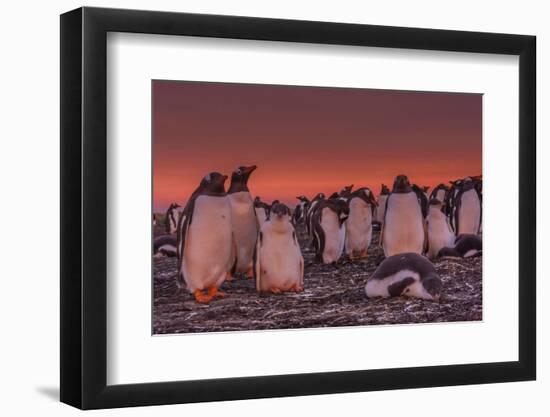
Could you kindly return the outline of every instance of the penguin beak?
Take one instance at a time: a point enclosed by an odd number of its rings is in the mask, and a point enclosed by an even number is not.
[[[257,166],[256,165],[252,165],[252,166],[246,168],[246,173],[250,174],[251,173],[255,170],[256,170]]]

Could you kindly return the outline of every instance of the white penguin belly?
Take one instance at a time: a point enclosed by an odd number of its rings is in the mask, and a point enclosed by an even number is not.
[[[345,241],[345,234],[346,230],[344,225],[340,226],[339,218],[335,212],[328,208],[323,208],[322,215],[321,226],[324,232],[325,240],[324,250],[322,255],[324,263],[330,263],[338,261],[341,256],[342,255]]]
[[[282,231],[278,231],[271,222],[266,222],[262,229],[262,242],[257,242],[260,245],[259,250],[259,282],[258,289],[263,292],[268,291],[273,288],[285,291],[289,290],[295,286],[302,286],[303,274],[303,258],[299,248],[294,242],[292,235],[293,229],[289,226],[287,230]]]
[[[476,191],[473,189],[462,194],[460,207],[458,215],[458,234],[478,234],[479,230],[481,213],[479,197]]]
[[[253,255],[257,236],[258,228],[254,211],[253,202],[249,192],[239,192],[233,193],[228,196],[230,202],[234,237],[237,251],[237,257],[236,272],[241,273],[247,272],[252,266]]]
[[[419,282],[419,278],[420,278],[418,273],[410,270],[405,269],[399,271],[392,275],[388,276],[383,279],[369,279],[366,285],[365,290],[367,297],[371,298],[376,297],[389,297],[390,295],[388,289],[393,283],[401,281],[406,278],[411,277],[415,279],[415,283]]]
[[[232,257],[232,234],[231,211],[227,197],[198,196],[196,200],[191,224],[187,231],[185,242],[184,254],[182,266],[185,280],[189,291],[204,290],[213,286],[219,287],[226,278],[226,274],[231,267]]]
[[[422,254],[424,243],[424,228],[421,210],[415,192],[403,194],[392,194],[389,200],[384,223],[383,242],[383,247],[386,258],[399,253],[412,252]]]
[[[449,247],[453,246],[454,240],[454,235],[451,231],[446,216],[437,208],[431,209],[427,218],[428,224],[428,238],[429,242],[428,257],[432,259],[436,258],[440,250],[444,247]]]
[[[350,213],[348,218],[345,223],[346,234],[345,241],[345,247],[346,253],[350,256],[360,256],[366,252],[371,242],[372,236],[372,214],[371,207],[364,201],[358,198],[355,198],[350,201]]]

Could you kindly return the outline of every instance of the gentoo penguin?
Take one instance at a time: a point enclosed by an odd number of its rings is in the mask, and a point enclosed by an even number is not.
[[[171,234],[176,233],[178,222],[182,212],[183,212],[183,207],[176,203],[172,203],[169,207],[165,215],[165,230],[166,234]]]
[[[312,225],[314,237],[313,241],[316,254],[317,260],[326,264],[338,262],[343,252],[345,241],[346,230],[344,224],[348,217],[349,213],[349,207],[346,201],[339,199],[327,199],[319,202],[312,219]]]
[[[454,228],[456,236],[463,234],[478,234],[480,229],[481,221],[481,197],[475,182],[468,177],[461,184],[453,202],[454,209],[453,212]]]
[[[153,254],[155,258],[162,257],[173,257],[177,256],[177,238],[173,235],[162,235],[155,238],[153,242]]]
[[[306,227],[308,234],[310,238],[313,238],[312,221],[313,215],[318,204],[325,199],[325,197],[324,193],[318,193],[311,201],[307,210],[305,218]]]
[[[449,189],[445,184],[440,183],[434,188],[430,194],[429,199],[429,200],[436,199],[443,203],[445,202],[445,200],[447,193]]]
[[[368,279],[365,289],[366,294],[368,298],[379,297],[389,297],[402,296],[414,297],[429,300],[438,301],[440,297],[442,288],[442,283],[432,263],[425,257],[416,253],[401,253],[386,258],[378,267],[372,276]]]
[[[231,216],[231,206],[224,187],[227,176],[214,172],[205,176],[198,187],[191,196],[179,221],[177,237],[178,267],[178,284],[181,288],[185,286],[189,292],[193,294],[197,302],[204,303],[210,302],[214,297],[225,295],[217,290],[229,274],[235,258]]]
[[[428,215],[428,211],[429,201],[427,197],[425,192],[423,191],[423,187],[419,187],[418,185],[414,184],[411,187],[416,194],[420,204],[423,217],[424,219]]]
[[[352,190],[354,186],[354,184],[350,184],[352,185],[346,186],[338,193],[338,197],[344,198],[347,199],[349,198],[352,192]]]
[[[384,184],[382,184],[380,194],[378,198],[378,205],[375,210],[375,221],[382,225],[384,217],[386,206],[386,204],[387,198],[390,193],[390,191],[388,187]]]
[[[411,252],[422,254],[426,243],[425,225],[420,203],[417,195],[410,185],[408,178],[404,175],[398,175],[395,180],[392,191],[387,200],[386,205],[385,217],[383,222],[380,240],[386,257],[401,253]]]
[[[374,198],[373,194],[370,189],[363,187],[349,194],[347,202],[349,206],[349,216],[345,223],[346,234],[345,241],[345,249],[346,253],[351,260],[366,257],[368,252],[368,248],[372,239],[372,225],[373,211],[377,203]]]
[[[247,185],[251,173],[256,169],[255,165],[247,167],[243,166],[238,168],[232,173],[230,186],[227,194],[230,202],[234,237],[236,249],[236,258],[234,267],[232,271],[233,274],[246,274],[249,278],[253,278],[253,256],[257,238],[258,228],[253,201]]]
[[[431,259],[435,259],[438,255],[439,251],[444,247],[452,246],[455,236],[451,228],[447,217],[442,210],[442,202],[434,197],[430,200],[429,211],[428,215],[426,219],[428,235],[428,247],[427,256]]]
[[[156,214],[153,214],[152,216],[153,222],[153,226],[156,226],[157,224],[157,219]]]
[[[482,254],[482,240],[479,235],[469,234],[464,234],[456,237],[456,239],[453,246],[441,248],[438,253],[438,257],[444,257],[448,256],[453,257],[458,257],[465,258],[479,256]]]
[[[296,225],[300,223],[305,221],[305,215],[307,211],[310,202],[308,198],[302,195],[297,197],[296,197],[300,202],[296,205],[293,216],[293,224]]]
[[[263,293],[267,292],[278,293],[286,291],[293,291],[298,292],[303,290],[304,263],[294,228],[289,220],[290,209],[285,205],[278,203],[272,207],[270,218],[262,225],[257,242],[254,262],[255,266],[254,270],[257,291]]]
[[[264,222],[268,219],[270,210],[272,208],[266,203],[261,201],[260,197],[258,195],[254,200],[254,208],[258,227],[258,231],[260,229]]]

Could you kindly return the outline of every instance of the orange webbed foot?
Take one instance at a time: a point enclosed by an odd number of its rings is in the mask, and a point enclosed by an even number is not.
[[[193,294],[197,303],[206,304],[210,302],[211,301],[213,297],[209,295],[205,295],[201,290],[195,290],[195,292]]]
[[[270,290],[273,294],[279,294],[283,291],[280,289],[275,287],[271,287]]]
[[[208,291],[208,296],[212,298],[218,297],[222,298],[228,295],[224,292],[217,290],[219,289],[215,287],[211,287]]]
[[[248,279],[252,279],[254,278],[253,267],[251,267],[253,266],[249,267],[245,274]]]
[[[294,284],[291,288],[291,291],[297,292],[295,293],[302,292],[304,290],[302,286],[298,284]]]

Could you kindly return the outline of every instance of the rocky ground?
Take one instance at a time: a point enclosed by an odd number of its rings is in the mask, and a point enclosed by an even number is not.
[[[154,259],[154,287],[153,330],[155,334],[298,328],[439,322],[482,320],[482,258],[461,259],[449,258],[436,261],[435,266],[443,282],[443,292],[439,303],[401,297],[388,299],[366,299],[364,287],[368,278],[384,258],[382,250],[378,245],[378,232],[374,233],[368,259],[354,262],[342,261],[336,266],[314,263],[314,254],[309,247],[304,230],[298,229],[305,265],[304,291],[298,294],[288,293],[278,295],[258,296],[252,279],[243,279],[224,283],[221,289],[229,295],[225,298],[216,300],[207,305],[197,304],[190,294],[178,291],[175,281],[176,262],[174,258]]]

